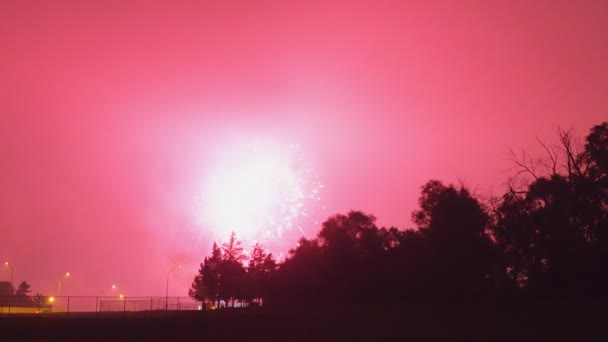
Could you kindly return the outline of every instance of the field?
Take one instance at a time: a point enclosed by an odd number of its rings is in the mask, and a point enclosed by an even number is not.
[[[470,307],[458,309],[442,309],[431,306],[404,307],[400,306],[367,307],[357,306],[334,308],[321,306],[315,309],[297,310],[242,309],[196,312],[85,313],[1,316],[0,321],[0,341],[73,341],[77,340],[110,341],[144,340],[149,341],[303,341],[326,340],[352,341],[425,340],[450,341],[454,340],[481,341],[585,341],[606,340],[608,336],[604,327],[607,317],[601,305],[580,307],[554,304],[541,304],[534,306],[522,307],[474,309]]]

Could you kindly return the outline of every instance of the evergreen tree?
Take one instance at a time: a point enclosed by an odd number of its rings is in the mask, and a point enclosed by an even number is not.
[[[190,290],[189,291],[189,295],[196,300],[204,303],[207,299],[213,303],[217,302],[217,306],[219,306],[220,280],[220,272],[222,261],[222,253],[216,242],[215,244],[214,242],[211,256],[205,258],[203,263],[201,263],[199,270],[195,277]]]
[[[229,241],[223,244],[222,245],[222,252],[224,261],[232,261],[236,262],[241,263],[247,259],[246,255],[243,252],[242,242],[236,238],[235,232],[232,232]]]
[[[246,272],[243,263],[247,258],[243,251],[242,242],[236,238],[236,234],[232,231],[229,241],[222,245],[222,253],[223,259],[220,266],[220,278],[219,297],[228,303],[231,298],[233,307],[234,305],[235,299],[243,298],[244,294],[244,287]]]
[[[269,276],[277,269],[277,264],[271,253],[266,253],[260,244],[256,243],[254,246],[249,259],[249,263],[247,269],[247,292],[246,297],[251,300],[257,301],[259,303],[261,298],[263,298],[265,290],[269,285]]]
[[[22,297],[27,297],[31,292],[30,288],[32,287],[25,281],[24,281],[20,283],[16,292],[15,291],[15,296]]]

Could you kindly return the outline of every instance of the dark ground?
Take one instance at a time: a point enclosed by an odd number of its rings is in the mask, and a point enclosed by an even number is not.
[[[81,341],[128,341],[132,340],[163,341],[321,341],[329,340],[348,341],[430,340],[441,341],[467,340],[476,341],[608,341],[608,322],[607,307],[601,304],[569,305],[552,303],[522,306],[494,306],[483,308],[468,306],[446,309],[432,305],[388,306],[355,306],[336,308],[319,306],[313,309],[272,310],[267,308],[226,310],[198,312],[151,312],[129,313],[84,313],[0,316],[0,341]]]

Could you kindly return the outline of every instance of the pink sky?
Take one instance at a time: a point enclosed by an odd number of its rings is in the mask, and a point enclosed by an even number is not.
[[[108,1],[49,1],[3,0],[0,7],[0,257],[15,264],[15,281],[28,280],[36,291],[52,293],[61,274],[68,270],[74,275],[64,287],[66,294],[104,294],[116,282],[130,295],[163,295],[166,270],[180,262],[185,268],[171,277],[172,295],[185,295],[199,261],[207,254],[211,240],[204,227],[196,226],[191,200],[212,159],[228,143],[267,139],[283,144],[301,143],[303,156],[326,185],[322,200],[326,208],[318,219],[354,208],[376,214],[380,224],[411,228],[410,213],[415,209],[420,186],[432,177],[452,183],[462,179],[483,194],[499,193],[508,174],[508,147],[536,149],[535,138],[551,139],[555,127],[573,128],[583,136],[592,125],[608,119],[608,6],[606,1]],[[318,228],[309,224],[305,230],[313,235]],[[7,271],[0,272],[0,279],[7,279]]]

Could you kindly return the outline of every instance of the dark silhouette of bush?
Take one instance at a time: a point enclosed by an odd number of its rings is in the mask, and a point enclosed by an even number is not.
[[[593,127],[584,144],[578,142],[569,131],[558,130],[559,145],[541,144],[547,154],[546,159],[514,158],[516,172],[505,195],[484,203],[463,186],[446,185],[434,179],[422,186],[418,209],[411,215],[416,229],[378,228],[375,216],[358,211],[329,216],[314,239],[301,239],[283,262],[278,264],[257,245],[254,249],[247,269],[243,267],[244,256],[238,240],[234,237],[220,248],[214,245],[212,255],[203,262],[193,284],[191,295],[198,300],[241,299],[263,301],[264,305],[310,307],[331,305],[404,303],[438,301],[442,303],[474,303],[508,294],[507,298],[543,297],[598,300],[606,299],[608,252],[608,122]]]

